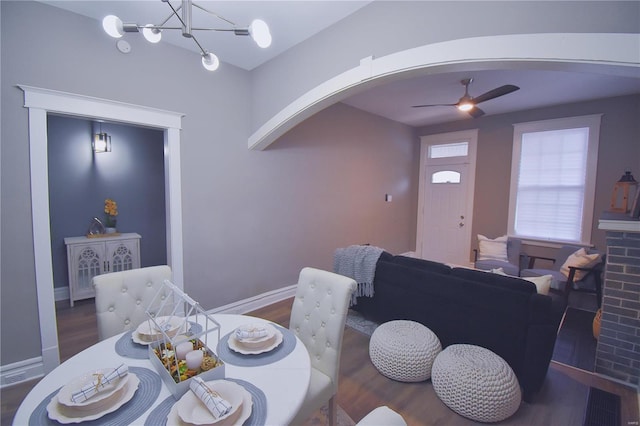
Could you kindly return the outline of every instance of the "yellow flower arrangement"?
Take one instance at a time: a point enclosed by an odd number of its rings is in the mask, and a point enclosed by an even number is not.
[[[106,217],[105,226],[110,227],[116,227],[116,217],[118,214],[117,203],[112,199],[109,198],[105,200],[104,212],[106,213]]]

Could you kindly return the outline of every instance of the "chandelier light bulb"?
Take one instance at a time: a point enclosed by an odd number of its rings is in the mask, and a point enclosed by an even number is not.
[[[159,43],[162,37],[162,34],[160,30],[156,28],[152,28],[155,26],[152,24],[146,24],[142,30],[143,35],[145,39],[151,43]]]
[[[268,26],[265,21],[259,19],[255,19],[250,23],[249,29],[251,36],[258,46],[262,48],[266,48],[270,46],[272,41],[272,37]]]
[[[104,17],[102,23],[104,31],[110,36],[114,38],[121,38],[124,34],[124,30],[123,23],[117,16],[113,15],[108,15]]]
[[[210,71],[214,71],[218,69],[220,64],[218,57],[214,54],[209,52],[207,53],[202,55],[202,63],[205,69],[209,70]]]

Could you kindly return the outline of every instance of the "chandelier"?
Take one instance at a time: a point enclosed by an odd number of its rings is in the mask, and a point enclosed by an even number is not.
[[[103,28],[108,35],[115,38],[122,38],[126,32],[141,32],[146,40],[152,43],[157,43],[162,39],[162,30],[181,30],[184,37],[191,38],[200,49],[204,68],[210,71],[215,71],[219,66],[219,59],[215,54],[204,49],[195,36],[192,31],[227,31],[239,36],[250,36],[260,48],[270,47],[272,39],[268,25],[262,20],[254,19],[248,27],[239,27],[231,21],[195,3],[191,0],[181,0],[181,5],[175,8],[169,0],[160,0],[171,8],[172,12],[166,19],[159,24],[151,24],[141,25],[137,23],[125,23],[115,15],[107,15],[102,22]],[[230,28],[204,28],[192,27],[192,10],[193,6],[217,18],[231,26]],[[169,26],[165,25],[175,16],[179,22],[181,26]]]

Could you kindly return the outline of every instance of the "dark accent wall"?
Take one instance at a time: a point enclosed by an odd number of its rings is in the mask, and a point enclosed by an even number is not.
[[[49,196],[54,287],[68,287],[68,276],[65,237],[81,236],[86,234],[93,217],[104,219],[104,199],[113,198],[118,204],[117,228],[119,232],[135,232],[141,235],[141,267],[167,263],[164,170],[164,137],[162,131],[103,122],[102,127],[112,138],[112,152],[95,154],[90,147],[93,133],[99,129],[99,124],[83,119],[51,115],[48,118],[48,156]]]

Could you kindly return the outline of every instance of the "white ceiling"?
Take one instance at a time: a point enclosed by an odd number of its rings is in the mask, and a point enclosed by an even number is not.
[[[205,50],[215,53],[221,61],[249,70],[260,65],[367,5],[372,1],[298,1],[196,1],[195,3],[234,23],[241,28],[246,28],[253,19],[262,19],[269,25],[273,40],[272,45],[266,49],[259,48],[250,37],[235,36],[232,32],[193,31],[193,34]],[[159,24],[172,14],[171,6],[160,0],[117,1],[93,0],[72,1],[66,0],[39,0],[41,2],[99,20],[96,24],[101,26],[102,19],[108,15],[116,15],[124,22],[136,23],[140,25]],[[192,11],[192,27],[222,28],[231,29],[231,25],[193,6]],[[200,53],[195,42],[182,36],[180,30],[165,30],[162,34],[162,42],[171,44]],[[180,26],[178,19],[174,16],[166,25]],[[178,0],[170,0],[175,9],[182,3]],[[143,37],[139,34],[125,34],[124,38],[131,37]]]
[[[412,126],[420,126],[463,119],[471,119],[469,115],[458,111],[453,107],[411,108],[413,104],[456,103],[465,91],[459,80],[470,77],[474,79],[469,90],[471,96],[477,96],[487,91],[506,84],[513,84],[521,88],[516,92],[483,103],[479,106],[488,115],[621,95],[640,93],[640,67],[634,70],[633,77],[562,71],[513,69],[487,70],[486,66],[481,70],[432,74],[391,82],[362,92],[342,101],[357,108]],[[324,0],[320,1],[195,1],[200,5],[234,22],[240,27],[245,27],[255,18],[263,19],[269,24],[273,38],[271,47],[261,50],[249,37],[241,37],[225,32],[193,31],[205,49],[214,52],[221,60],[247,70],[251,70],[360,9],[372,1],[350,1]],[[61,1],[41,0],[45,3],[96,19],[97,26],[106,14],[115,14],[125,22],[135,22],[139,24],[160,23],[172,13],[170,7],[162,0],[120,1],[88,0],[80,1]],[[179,30],[165,30],[162,43],[170,43],[198,53],[198,47],[194,42],[182,36]],[[194,8],[193,15],[193,26],[211,27],[226,24],[206,13]],[[126,34],[125,37],[142,37],[142,34]],[[181,3],[176,0],[171,2],[176,7]]]
[[[456,103],[464,94],[464,87],[460,81],[466,78],[474,78],[469,88],[469,94],[475,97],[500,86],[508,84],[518,86],[521,90],[481,103],[479,106],[486,115],[496,114],[601,98],[631,94],[640,94],[640,68],[636,74],[637,78],[579,72],[571,72],[540,70],[502,70],[451,72],[418,77],[388,83],[353,96],[343,102],[360,109],[415,127],[464,119],[473,119],[466,113],[462,112],[451,106],[442,106],[423,108],[412,108],[413,105]]]

